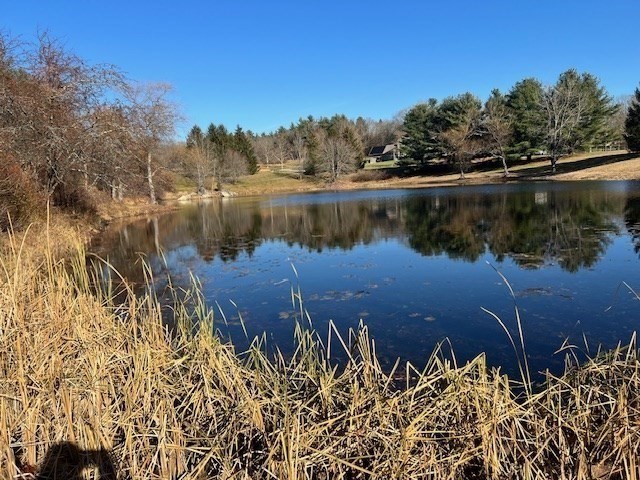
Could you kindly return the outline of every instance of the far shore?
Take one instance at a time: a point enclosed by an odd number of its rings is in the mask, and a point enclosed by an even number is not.
[[[458,172],[424,175],[418,174],[394,175],[394,169],[366,169],[347,176],[331,185],[311,177],[296,178],[279,170],[279,166],[263,167],[257,174],[241,178],[237,183],[223,186],[223,191],[235,197],[245,197],[269,195],[281,195],[327,191],[403,189],[530,182],[537,181],[632,180],[640,180],[640,154],[631,154],[625,151],[614,151],[580,154],[559,159],[555,174],[551,169],[549,159],[535,159],[529,162],[523,162],[509,167],[509,176],[505,177],[502,168],[469,171],[463,179]],[[98,218],[67,218],[66,222],[76,226],[88,239],[98,234],[105,225],[115,221],[160,214],[174,211],[184,204],[223,196],[217,191],[209,191],[204,195],[198,195],[191,186],[187,185],[174,192],[168,192],[162,196],[159,204],[151,205],[144,197],[128,198],[120,202],[110,201],[98,205]],[[60,215],[55,216],[61,221]]]
[[[585,153],[561,158],[558,162],[556,172],[552,171],[549,160],[542,158],[527,162],[522,161],[509,167],[509,175],[505,177],[502,168],[480,169],[470,171],[462,178],[457,171],[434,174],[411,173],[403,175],[396,173],[399,169],[368,168],[344,177],[336,182],[328,184],[316,179],[303,177],[301,180],[282,170],[279,165],[269,167],[265,166],[255,175],[243,177],[236,183],[224,186],[225,194],[241,197],[326,191],[334,191],[372,189],[401,189],[469,185],[493,184],[511,182],[548,181],[619,180],[640,180],[640,154],[631,154],[623,150],[618,151]],[[220,192],[211,192],[201,196],[187,190],[183,189],[176,192],[166,194],[162,199],[165,204],[174,205],[178,201],[192,201],[210,197],[221,197]]]

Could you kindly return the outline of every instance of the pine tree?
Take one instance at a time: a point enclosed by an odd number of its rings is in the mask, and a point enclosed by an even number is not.
[[[514,128],[510,150],[514,153],[530,155],[541,148],[543,141],[543,133],[545,122],[544,116],[540,104],[543,89],[541,84],[536,78],[527,78],[517,83],[516,83],[507,96],[507,104],[511,112],[513,118]]]
[[[625,137],[629,151],[637,152],[640,151],[640,89],[636,87],[634,97],[629,108],[627,117],[625,123]]]
[[[428,102],[416,105],[405,115],[403,127],[405,135],[402,141],[402,148],[405,155],[421,163],[433,158],[436,158],[442,155],[441,144],[437,137],[439,131],[438,120],[438,109],[437,100],[431,98]]]
[[[481,134],[481,101],[471,93],[467,92],[458,96],[445,98],[438,107],[438,121],[439,129],[437,137],[442,149],[454,163],[458,164],[461,178],[464,178],[465,171],[471,158],[481,150],[480,138]]]
[[[238,124],[233,137],[233,149],[245,157],[249,174],[254,175],[258,170],[258,165],[257,158],[254,151],[253,146],[248,136]]]

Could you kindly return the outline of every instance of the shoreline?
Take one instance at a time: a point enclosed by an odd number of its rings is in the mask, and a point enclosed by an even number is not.
[[[477,170],[465,174],[465,178],[461,178],[458,172],[448,172],[443,174],[394,176],[385,179],[357,180],[357,175],[363,174],[373,176],[379,175],[393,175],[392,170],[365,169],[330,184],[313,179],[301,179],[287,178],[276,170],[265,169],[252,176],[246,177],[236,184],[228,186],[234,197],[250,197],[270,195],[282,195],[328,191],[405,189],[445,187],[550,181],[619,180],[640,180],[640,155],[621,151],[582,154],[563,158],[558,161],[557,172],[552,172],[548,159],[540,159],[529,162],[519,162],[509,168],[509,176],[505,177],[501,168],[483,171]],[[177,204],[185,192],[178,192],[164,198],[161,202],[169,204]],[[199,201],[205,198],[217,198],[219,194],[200,197],[191,193],[191,199],[186,201]]]

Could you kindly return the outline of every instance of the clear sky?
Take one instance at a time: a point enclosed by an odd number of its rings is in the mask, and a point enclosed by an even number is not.
[[[640,81],[639,0],[496,0],[392,1],[306,0],[290,1],[266,0],[170,1],[112,0],[108,1],[0,0],[0,29],[31,41],[38,31],[47,30],[72,51],[91,62],[116,64],[132,79],[143,81],[165,81],[173,84],[186,119],[182,132],[195,122],[204,128],[213,121],[233,129],[237,124],[257,132],[270,131],[312,114],[317,117],[343,113],[350,117],[390,118],[399,111],[431,97],[440,98],[469,91],[484,99],[496,87],[506,92],[519,79],[532,76],[551,84],[562,71],[572,67],[595,74],[613,96],[631,94]]]

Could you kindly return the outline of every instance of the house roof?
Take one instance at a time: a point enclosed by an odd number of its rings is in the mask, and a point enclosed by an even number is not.
[[[388,145],[377,146],[371,147],[367,155],[373,157],[380,156],[391,151],[395,148],[395,144],[386,144]]]
[[[369,156],[378,156],[383,154],[385,147],[386,146],[373,146],[375,147],[371,147],[368,153]]]

